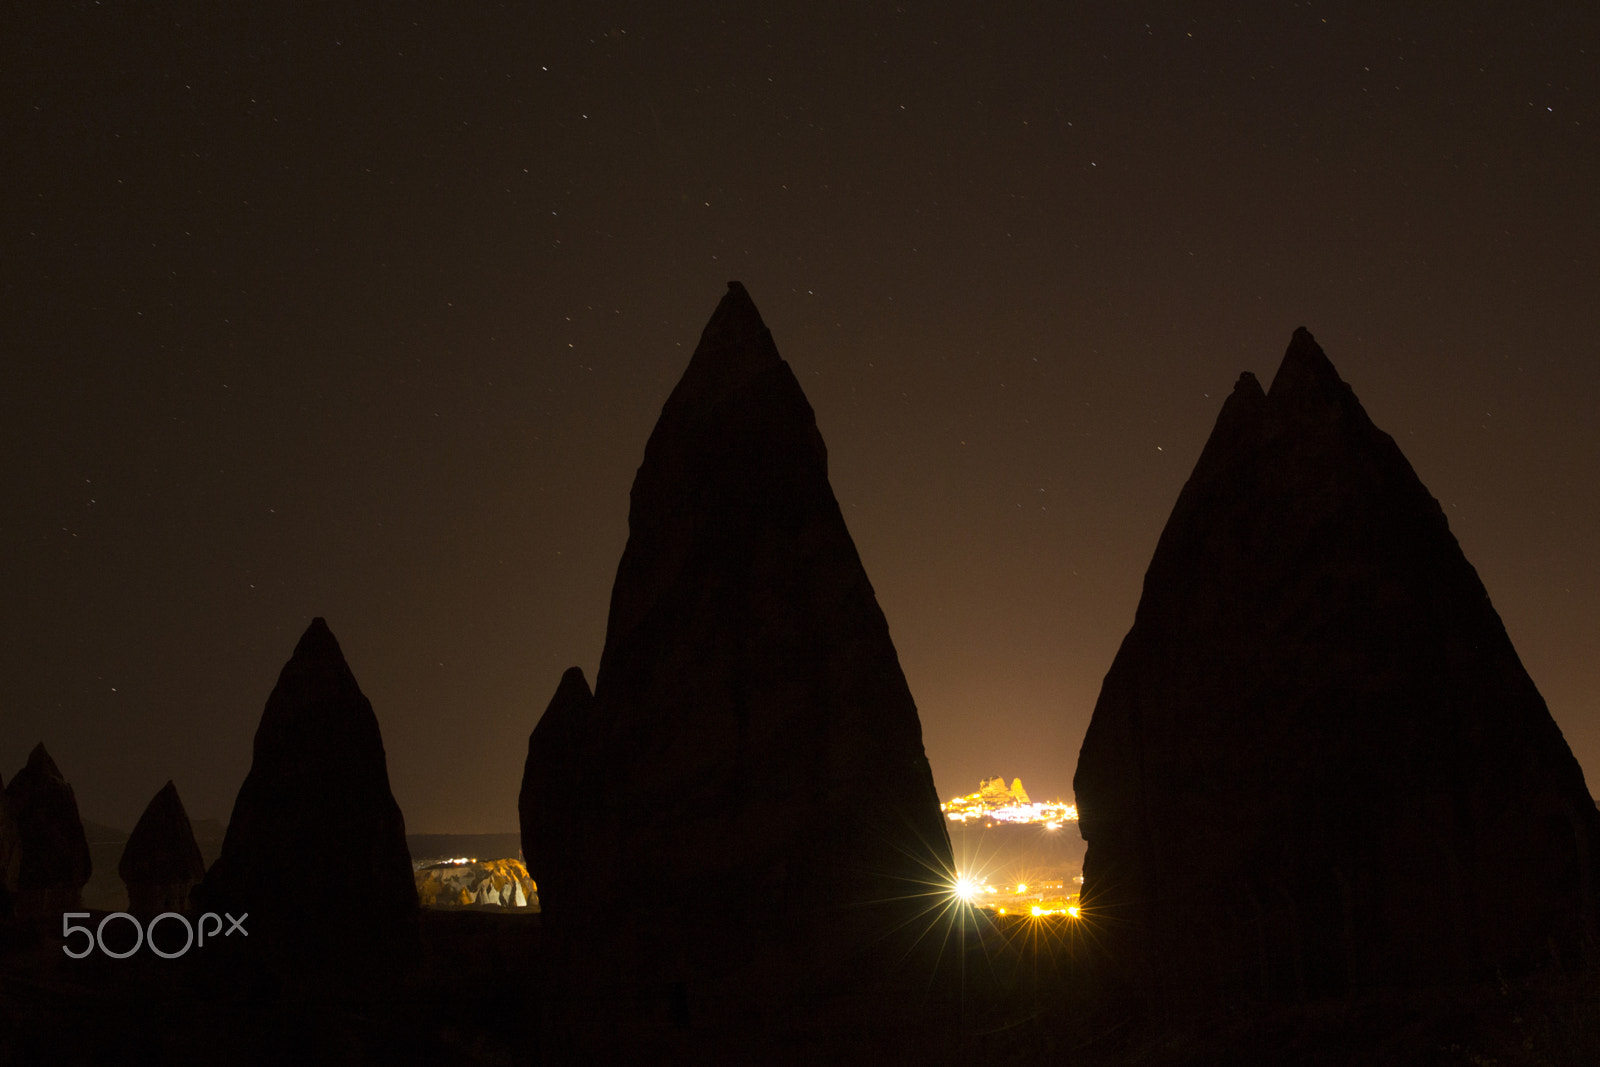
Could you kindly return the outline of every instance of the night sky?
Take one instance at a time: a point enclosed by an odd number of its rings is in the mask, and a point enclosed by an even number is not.
[[[1270,377],[1296,326],[1307,326],[1440,503],[1592,784],[1600,782],[1600,329],[1600,7],[1593,3],[801,3],[558,4],[124,3],[35,4],[0,15],[0,604],[0,772],[8,781],[41,739],[73,785],[84,817],[128,828],[169,777],[194,818],[228,818],[265,699],[310,617],[326,617],[380,720],[394,792],[412,833],[511,831],[528,733],[570,664],[594,679],[634,472],[655,419],[730,278],[745,282],[817,413],[834,489],[897,643],[941,796],[970,792],[984,775],[1020,776],[1035,798],[1069,795],[1077,751],[1163,524],[1239,371]]]

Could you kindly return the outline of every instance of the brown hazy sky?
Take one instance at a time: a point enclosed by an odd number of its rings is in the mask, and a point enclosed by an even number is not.
[[[1100,681],[1128,627],[1158,534],[1237,373],[1269,378],[1295,326],[1306,325],[1437,498],[1592,783],[1600,778],[1600,345],[1600,8],[1592,3],[974,3],[726,4],[106,3],[41,4],[0,15],[0,487],[0,773],[9,779],[41,739],[75,787],[85,817],[128,827],[169,777],[194,817],[228,818],[265,697],[311,615],[326,616],[379,717],[394,791],[412,832],[511,830],[527,735],[567,666],[596,667],[634,472],[655,418],[729,278],[745,282],[818,414],[835,490],[896,639],[941,794],[967,792],[985,775],[1020,776],[1035,796],[1065,794]]]

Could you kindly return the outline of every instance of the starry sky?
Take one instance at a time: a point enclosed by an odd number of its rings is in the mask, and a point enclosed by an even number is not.
[[[567,665],[595,674],[634,473],[656,416],[730,278],[744,281],[818,414],[834,489],[896,640],[942,797],[970,791],[987,775],[1020,776],[1035,798],[1066,795],[1100,682],[1129,626],[1159,532],[1239,371],[1270,377],[1295,327],[1306,325],[1439,501],[1592,784],[1600,780],[1600,330],[1600,8],[1591,2],[1350,3],[811,3],[66,3],[0,15],[0,591],[0,772],[8,781],[42,740],[75,788],[84,817],[127,829],[169,777],[194,818],[228,818],[266,696],[311,616],[326,616],[381,723],[393,789],[412,833],[511,831],[527,736]]]

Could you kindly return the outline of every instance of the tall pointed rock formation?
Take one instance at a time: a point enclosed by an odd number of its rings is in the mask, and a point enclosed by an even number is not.
[[[1158,543],[1134,622],[1104,682],[1081,753],[1074,785],[1087,852],[1082,900],[1127,978],[1166,1010],[1244,998],[1310,997],[1365,988],[1468,980],[1562,955],[1576,960],[1593,946],[1600,821],[1579,768],[1435,502],[1390,437],[1376,428],[1308,332],[1296,331],[1268,394],[1248,372],[1239,378]]]
[[[92,868],[90,852],[73,791],[41,742],[32,751],[26,764],[5,788],[5,803],[11,824],[10,855],[0,857],[0,869],[4,874],[17,919],[59,920],[60,912],[81,909],[83,886],[88,882]],[[7,842],[0,840],[0,850],[4,850]]]
[[[870,975],[929,902],[952,870],[949,842],[922,744],[919,719],[887,628],[828,481],[826,451],[811,408],[744,287],[731,282],[649,439],[632,489],[628,541],[617,573],[593,701],[587,707],[567,680],[530,742],[529,771],[582,776],[583,799],[531,809],[523,833],[551,843],[548,855],[531,854],[550,931],[568,940],[574,965],[594,981],[633,986],[630,1003],[664,994],[669,1016],[689,1029],[742,997],[750,1019],[782,1000],[771,983],[791,990],[842,971]]]
[[[206,910],[248,912],[249,947],[291,957],[341,957],[355,964],[365,956],[405,950],[414,942],[418,906],[401,812],[390,790],[385,753],[377,720],[324,620],[316,617],[304,633],[268,699],[255,737],[252,766],[238,794],[221,851],[198,892]]]
[[[189,909],[191,891],[204,877],[205,865],[189,819],[173,782],[169,780],[148,804],[124,846],[117,871],[127,887],[130,913],[145,920],[166,911],[184,912]]]
[[[548,864],[573,850],[574,844],[558,836],[572,827],[571,821],[551,816],[564,808],[583,808],[587,803],[587,783],[593,780],[593,772],[572,762],[585,728],[585,718],[592,707],[593,695],[581,668],[573,667],[565,671],[555,693],[530,736],[518,806],[523,857],[529,873],[539,887],[541,910],[548,912],[551,905],[541,880]]]

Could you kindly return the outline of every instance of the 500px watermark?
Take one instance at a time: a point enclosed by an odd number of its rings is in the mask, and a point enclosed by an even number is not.
[[[147,941],[150,950],[159,956],[169,959],[181,957],[192,947],[204,947],[208,934],[215,940],[219,932],[225,937],[237,932],[248,938],[248,933],[243,924],[249,913],[243,913],[238,917],[225,913],[229,926],[223,933],[223,917],[214,912],[203,913],[196,924],[191,925],[189,919],[180,913],[168,911],[154,916],[146,926],[141,926],[138,919],[128,913],[118,912],[105,915],[92,932],[88,925],[74,925],[72,919],[91,917],[89,912],[63,912],[63,938],[69,941],[74,934],[83,933],[87,941],[81,951],[75,951],[70,944],[63,944],[63,952],[71,958],[80,959],[90,955],[97,946],[104,955],[118,959],[133,955]],[[185,943],[176,951],[165,951],[155,943],[155,932],[158,924],[167,918],[181,923],[185,933]],[[107,947],[105,936],[107,924],[118,918],[127,920],[132,926],[134,939],[132,947],[120,952]],[[214,921],[214,926],[207,931],[207,920]]]

